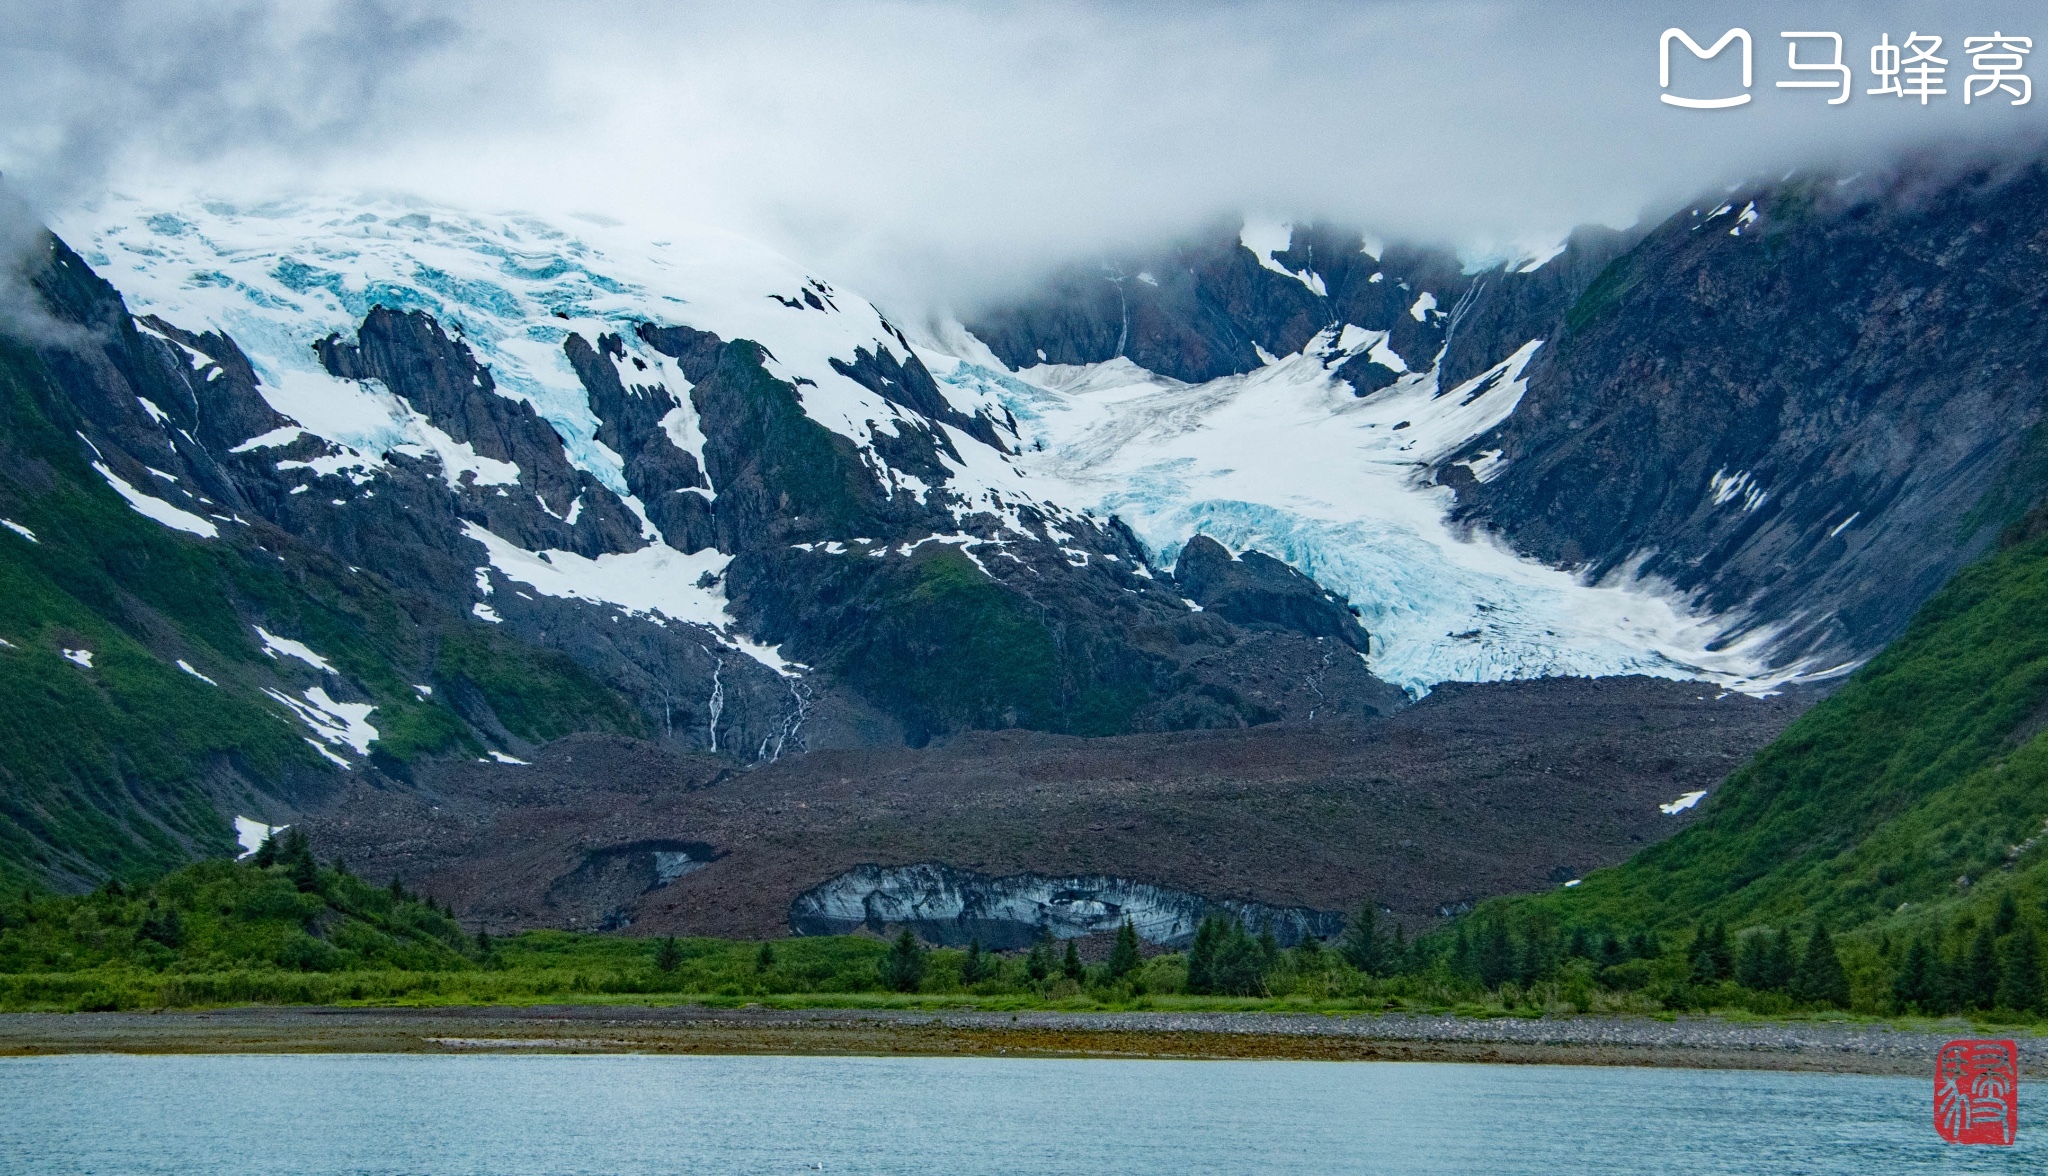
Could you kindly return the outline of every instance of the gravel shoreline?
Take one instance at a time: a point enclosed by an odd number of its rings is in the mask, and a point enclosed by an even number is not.
[[[1406,1014],[1346,1015],[1216,1012],[1017,1012],[669,1007],[578,1005],[511,1008],[248,1008],[185,1012],[0,1015],[0,1057],[82,1053],[404,1052],[601,1052],[1320,1059],[1669,1066],[1931,1075],[1935,1052],[1947,1040],[1979,1035],[1964,1021],[1926,1031],[1849,1022],[1759,1023],[1697,1017],[1468,1018]],[[2030,1079],[2048,1074],[2048,1041],[2020,1034],[2023,1070]]]

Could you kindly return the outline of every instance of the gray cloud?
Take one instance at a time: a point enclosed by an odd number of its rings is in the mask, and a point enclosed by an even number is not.
[[[2022,108],[1960,103],[1961,37],[1999,31],[2034,36],[2048,55],[2048,14],[2032,3],[1539,3],[1529,0],[1327,3],[1024,4],[806,3],[352,6],[113,7],[113,18],[0,12],[6,72],[0,96],[25,115],[0,132],[0,162],[53,199],[75,199],[97,184],[171,175],[221,191],[308,186],[391,189],[492,208],[604,212],[648,227],[708,222],[762,238],[897,304],[971,299],[1007,289],[1062,261],[1174,235],[1237,211],[1361,224],[1385,234],[1498,251],[1589,221],[1623,224],[1725,182],[1802,167],[1859,168],[1930,145],[2030,151],[2045,125],[2048,97]],[[1738,23],[1755,38],[1755,101],[1736,111],[1678,110],[1657,102],[1657,34],[1677,24],[1707,42]],[[1917,31],[1945,36],[1951,94],[1926,107],[1866,96],[1868,45]],[[1785,29],[1840,30],[1857,78],[1851,102],[1831,109],[1814,91],[1785,91]],[[1726,86],[1733,59],[1678,63],[1676,85]]]

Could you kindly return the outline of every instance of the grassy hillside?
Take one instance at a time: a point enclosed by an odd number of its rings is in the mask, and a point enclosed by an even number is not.
[[[229,807],[255,815],[287,811],[339,781],[339,770],[306,743],[307,730],[262,691],[293,688],[292,666],[263,655],[253,625],[300,640],[330,659],[354,689],[376,705],[374,761],[396,774],[426,755],[482,753],[479,722],[539,740],[573,729],[637,730],[637,714],[566,659],[517,646],[482,624],[446,616],[269,529],[225,529],[219,540],[200,540],[165,528],[130,509],[81,457],[74,412],[35,353],[0,339],[0,516],[30,533],[0,529],[0,804],[0,884],[81,888],[105,878],[137,879],[234,847]],[[481,697],[483,713],[460,714],[444,700]],[[90,666],[65,656],[66,650],[91,652]],[[434,697],[422,697],[415,684],[439,684]]]
[[[1470,938],[1503,924],[1518,945],[1586,935],[1661,933],[1667,964],[1658,975],[1673,983],[1715,979],[1693,965],[1701,935],[1722,924],[1734,946],[1763,929],[1791,931],[1800,942],[1818,924],[1834,930],[1860,1005],[1876,1010],[1907,1005],[1972,1008],[1967,988],[2004,971],[2022,936],[2048,941],[2048,657],[2048,536],[2037,517],[2009,533],[2005,547],[1963,572],[1921,610],[1905,634],[1711,794],[1702,821],[1624,864],[1589,875],[1578,887],[1483,905],[1456,934]],[[1915,999],[1917,980],[1899,978],[1924,967],[1951,992]]]

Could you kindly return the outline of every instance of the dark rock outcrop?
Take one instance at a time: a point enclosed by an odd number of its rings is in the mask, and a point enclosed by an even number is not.
[[[1234,558],[1219,542],[1198,533],[1183,546],[1174,570],[1175,581],[1191,600],[1225,619],[1254,629],[1279,629],[1337,641],[1362,654],[1368,650],[1368,637],[1343,597],[1329,591],[1288,564],[1253,550]]]

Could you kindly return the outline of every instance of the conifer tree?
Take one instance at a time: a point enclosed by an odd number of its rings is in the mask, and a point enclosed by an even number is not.
[[[302,892],[310,892],[316,889],[318,884],[317,864],[308,840],[302,831],[294,827],[290,832],[282,856],[296,887]]]
[[[1263,927],[1257,939],[1257,949],[1259,968],[1262,975],[1271,971],[1277,967],[1280,960],[1280,950],[1271,927]]]
[[[1339,952],[1350,965],[1368,976],[1379,975],[1385,967],[1384,943],[1378,924],[1378,916],[1374,903],[1368,902],[1361,906],[1351,921],[1339,945]]]
[[[1645,959],[1654,959],[1661,954],[1662,949],[1655,932],[1645,929],[1636,932],[1631,940],[1629,950],[1632,958]]]
[[[1221,929],[1217,937],[1211,988],[1216,993],[1241,996],[1259,995],[1265,993],[1266,955],[1259,941],[1250,936],[1236,920],[1221,921]]]
[[[979,939],[976,937],[971,940],[962,960],[961,971],[961,984],[970,986],[984,980],[987,963]]]
[[[1069,939],[1066,944],[1061,966],[1063,977],[1078,983],[1084,979],[1085,973],[1075,941]]]
[[[1996,1000],[1997,1007],[2015,1012],[2045,1012],[2040,951],[2035,932],[2030,926],[2021,925],[2007,940],[2004,963]]]
[[[1994,935],[2001,938],[2013,930],[2017,922],[2019,911],[2013,895],[2008,891],[2002,895],[1994,917],[1993,926]]]
[[[672,973],[680,966],[683,956],[679,943],[674,936],[666,936],[658,942],[655,958],[655,963],[658,969],[665,973]]]
[[[1893,977],[1893,1002],[1901,1012],[1931,1013],[1937,1009],[1939,1001],[1940,965],[1937,954],[1924,936],[1911,942]]]
[[[1768,987],[1766,976],[1770,932],[1766,930],[1750,934],[1741,940],[1741,946],[1737,953],[1735,980],[1743,986],[1758,991],[1765,991]]]
[[[1477,942],[1474,946],[1475,963],[1480,983],[1488,989],[1497,988],[1512,977],[1515,966],[1515,955],[1507,928],[1503,920],[1496,914],[1481,930]]]
[[[1042,926],[1038,931],[1026,960],[1026,974],[1032,982],[1042,982],[1050,976],[1054,969],[1054,959],[1050,933]]]
[[[776,955],[771,943],[764,941],[760,946],[754,962],[754,969],[757,974],[764,974],[772,970],[776,962]]]
[[[1575,927],[1567,943],[1566,954],[1569,958],[1586,959],[1591,958],[1593,953],[1591,942],[1585,927]]]
[[[1826,926],[1816,925],[1795,974],[1793,992],[1797,999],[1810,1004],[1843,1008],[1848,1006],[1850,995],[1847,977]]]
[[[1711,924],[1703,924],[1698,930],[1690,953],[1692,965],[1692,980],[1696,983],[1711,983],[1730,978],[1734,969],[1725,923],[1717,921]]]
[[[1997,950],[1995,920],[1980,928],[1971,945],[1964,970],[1965,1003],[1968,1008],[1988,1011],[1996,1004],[2001,971]]]
[[[275,830],[268,833],[253,856],[253,864],[260,868],[268,868],[276,863],[282,848]]]
[[[1138,938],[1131,922],[1127,918],[1119,928],[1107,964],[1107,973],[1110,981],[1120,980],[1137,970],[1141,963]],[[1314,942],[1312,937],[1304,942]]]
[[[921,984],[927,967],[927,951],[908,927],[902,929],[881,961],[878,970],[884,987],[901,992],[915,992]]]
[[[1617,937],[1611,934],[1602,934],[1599,944],[1597,964],[1602,967],[1613,966],[1623,962],[1625,949]]]
[[[1208,994],[1214,991],[1216,959],[1222,930],[1222,921],[1213,915],[1205,918],[1198,927],[1187,956],[1187,972],[1186,989],[1191,994]]]
[[[1396,920],[1388,952],[1387,961],[1385,966],[1388,973],[1394,975],[1402,974],[1410,970],[1410,962],[1411,946],[1406,936],[1404,927]]]
[[[1782,992],[1790,989],[1796,976],[1797,966],[1790,928],[1780,928],[1773,933],[1765,957],[1764,977],[1766,990]]]
[[[1449,969],[1453,975],[1463,978],[1472,976],[1476,970],[1471,941],[1465,926],[1461,921],[1457,926],[1448,961]]]

